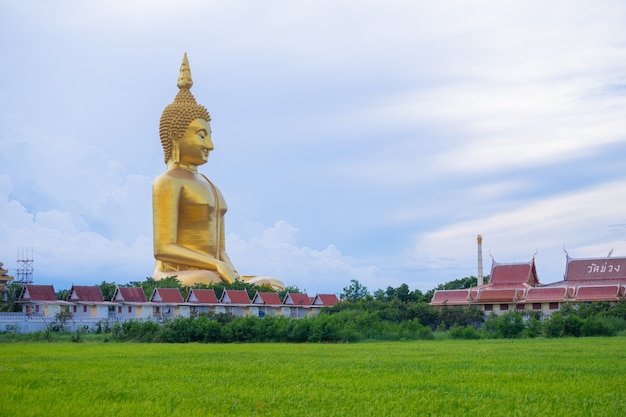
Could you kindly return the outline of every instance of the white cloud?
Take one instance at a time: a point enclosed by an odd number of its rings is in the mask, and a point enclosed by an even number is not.
[[[245,241],[232,234],[228,235],[228,252],[235,266],[242,275],[249,275],[270,276],[280,279],[287,285],[293,285],[314,292],[340,292],[343,287],[348,285],[351,279],[356,279],[363,283],[373,283],[381,272],[374,266],[357,266],[356,260],[346,257],[332,244],[320,250],[298,245],[297,238],[298,230],[284,221],[278,221],[274,226],[265,230],[262,234]]]
[[[522,262],[530,260],[534,252],[538,250],[537,260],[540,279],[545,283],[561,280],[564,270],[563,246],[567,248],[571,255],[582,257],[602,257],[613,247],[617,253],[626,254],[626,241],[620,228],[612,227],[612,223],[624,223],[625,217],[622,209],[626,203],[623,191],[626,181],[617,181],[577,192],[573,194],[557,195],[525,203],[519,207],[501,212],[490,212],[485,215],[449,225],[417,236],[412,256],[420,263],[434,269],[443,269],[465,265],[465,276],[476,275],[476,235],[483,235],[483,250],[485,255],[490,251],[498,262]]]
[[[229,253],[242,273],[272,275],[309,290],[339,292],[354,277],[373,290],[410,281],[423,289],[471,273],[476,268],[472,243],[479,232],[498,257],[526,258],[539,246],[538,265],[561,270],[563,244],[585,254],[605,253],[604,245],[620,247],[620,234],[605,224],[622,224],[620,193],[623,165],[618,157],[626,142],[625,3],[599,0],[591,7],[580,1],[476,1],[472,2],[442,1],[253,2],[155,1],[120,1],[3,2],[0,6],[0,35],[11,40],[0,47],[6,62],[0,88],[0,231],[8,239],[0,243],[0,260],[8,267],[18,246],[34,247],[37,273],[54,278],[71,275],[95,283],[102,276],[120,282],[141,279],[152,271],[150,181],[164,168],[157,130],[160,111],[173,99],[181,53],[188,51],[195,83],[194,95],[212,113],[216,152],[202,171],[219,184],[229,203]],[[416,247],[402,252],[413,236]]]

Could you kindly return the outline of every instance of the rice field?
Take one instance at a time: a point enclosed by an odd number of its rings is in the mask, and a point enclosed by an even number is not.
[[[605,338],[493,340],[454,340],[382,343],[327,344],[148,344],[126,343],[0,343],[0,372],[3,394],[0,403],[0,416],[48,416],[67,415],[90,416],[400,416],[621,416],[626,412],[626,337]]]

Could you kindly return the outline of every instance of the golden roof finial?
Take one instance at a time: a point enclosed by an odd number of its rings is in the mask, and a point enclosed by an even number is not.
[[[193,83],[187,56],[185,51],[183,58],[182,64],[181,64],[179,76],[177,84],[178,88],[182,90],[188,90],[192,87]]]

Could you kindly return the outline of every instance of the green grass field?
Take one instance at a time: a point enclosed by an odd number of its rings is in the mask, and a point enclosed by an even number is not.
[[[0,343],[0,373],[2,384],[1,416],[148,416],[423,416],[623,416],[626,411],[626,337],[609,338],[492,340],[467,341],[459,340],[415,342],[339,344],[179,344],[95,343]]]

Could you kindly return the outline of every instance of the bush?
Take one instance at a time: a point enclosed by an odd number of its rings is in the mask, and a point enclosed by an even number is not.
[[[468,326],[460,327],[462,326],[457,326],[450,329],[449,333],[449,337],[453,339],[466,339],[468,340],[479,339],[482,337],[473,326]]]
[[[586,321],[576,315],[570,315],[564,318],[563,336],[568,336],[581,337],[581,330],[585,322]]]
[[[612,336],[616,334],[616,330],[610,319],[597,317],[589,317],[581,326],[580,332],[582,336]]]
[[[512,311],[499,316],[494,314],[491,315],[484,325],[485,330],[488,335],[495,338],[519,338],[523,333],[525,327],[522,315],[516,311]]]
[[[541,336],[542,330],[542,324],[539,320],[535,318],[530,318],[526,323],[524,333],[525,336],[531,338],[535,338]]]
[[[544,322],[543,331],[544,335],[551,338],[563,336],[565,327],[564,318],[562,314],[558,311],[553,313],[548,320]]]

